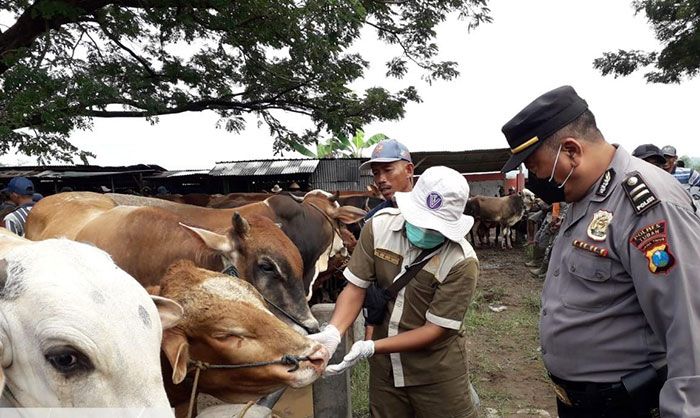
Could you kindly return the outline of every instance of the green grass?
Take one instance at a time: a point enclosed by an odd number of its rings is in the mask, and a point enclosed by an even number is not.
[[[481,335],[486,337],[494,347],[508,347],[514,344],[520,345],[524,342],[513,336],[522,335],[523,330],[537,328],[540,308],[540,298],[538,293],[533,291],[525,295],[518,303],[523,309],[510,309],[500,313],[491,312],[487,305],[504,301],[508,295],[508,291],[502,287],[491,287],[485,290],[477,290],[464,322],[468,336]],[[502,376],[508,372],[509,364],[500,364],[488,351],[476,350],[471,353],[469,361],[471,379],[481,399],[481,407],[490,407],[502,411],[514,410],[516,401],[506,388],[496,388],[481,381],[478,376]],[[369,366],[366,360],[352,368],[351,380],[352,418],[369,418]],[[532,359],[536,359],[540,356],[535,350],[524,352],[518,353]]]
[[[352,368],[351,379],[351,391],[352,413],[353,418],[369,418],[369,365],[367,361],[363,360],[354,367]]]

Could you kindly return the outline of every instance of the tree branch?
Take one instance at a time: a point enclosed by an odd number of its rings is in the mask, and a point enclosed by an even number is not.
[[[145,59],[137,54],[132,50],[122,43],[120,42],[119,38],[115,35],[109,30],[101,19],[100,20],[96,13],[94,15],[95,21],[99,26],[108,38],[114,42],[118,46],[132,56],[135,60],[139,62],[149,75],[155,78],[160,75],[154,70],[150,67],[149,62]]]

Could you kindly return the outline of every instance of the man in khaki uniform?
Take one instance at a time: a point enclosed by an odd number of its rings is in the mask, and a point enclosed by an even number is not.
[[[586,102],[568,85],[541,95],[503,126],[503,131],[514,154],[502,170],[506,173],[524,163],[530,173],[542,181],[534,191],[543,200],[572,202],[554,244],[543,290],[540,329],[541,352],[556,392],[559,416],[563,418],[594,417],[700,417],[700,222],[690,197],[670,174],[605,141]]]
[[[370,415],[375,418],[404,417],[476,417],[476,411],[470,399],[465,338],[460,329],[473,295],[478,274],[478,263],[475,253],[464,237],[473,224],[473,218],[462,214],[469,195],[468,183],[458,172],[445,167],[434,167],[425,171],[411,192],[395,194],[398,208],[387,208],[377,213],[363,228],[358,245],[344,274],[349,283],[340,295],[330,322],[321,333],[309,336],[323,343],[333,354],[342,333],[352,324],[362,308],[366,289],[373,282],[386,289],[415,260],[422,250],[437,248],[431,259],[399,293],[395,299],[388,302],[383,323],[375,327],[373,340],[356,342],[340,364],[328,366],[326,373],[331,375],[343,372],[365,357],[370,359]]]

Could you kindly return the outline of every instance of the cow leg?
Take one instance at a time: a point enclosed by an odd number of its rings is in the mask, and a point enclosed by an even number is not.
[[[501,229],[502,229],[501,233],[502,237],[501,248],[504,249],[508,246],[508,242],[510,237],[510,232],[508,227],[506,226],[502,226]]]
[[[482,242],[481,231],[480,233],[481,221],[477,218],[473,227],[472,226],[472,231],[470,231],[472,241],[475,247],[481,247]],[[478,239],[479,243],[476,242],[474,236],[473,231],[476,230],[476,235]]]

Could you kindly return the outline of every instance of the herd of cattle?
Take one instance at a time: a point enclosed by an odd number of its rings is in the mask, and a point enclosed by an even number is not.
[[[235,194],[213,197],[203,195],[148,197],[71,191],[46,197],[35,205],[26,223],[26,239],[0,231],[0,361],[0,387],[6,386],[0,404],[19,407],[175,407],[176,416],[186,416],[192,392],[207,393],[229,403],[246,403],[286,386],[303,387],[315,381],[324,369],[329,355],[321,345],[301,335],[318,331],[319,324],[311,314],[308,302],[317,283],[347,257],[359,233],[358,223],[381,199],[370,195],[358,194],[343,196],[316,190],[301,196],[260,194]],[[501,198],[473,197],[465,210],[477,218],[477,232],[499,223],[507,246],[511,226],[520,219],[535,197],[526,192]],[[296,367],[280,364],[238,369],[205,369],[193,380],[193,366],[197,361],[213,364],[245,364],[277,361],[285,355],[301,359]]]

